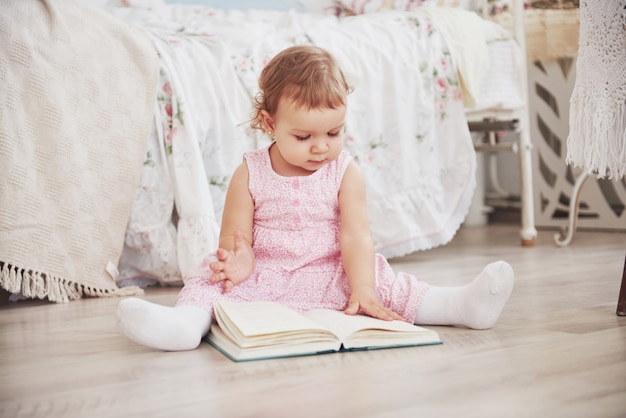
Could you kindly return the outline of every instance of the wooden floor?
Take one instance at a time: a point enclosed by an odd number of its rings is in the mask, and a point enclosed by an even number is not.
[[[114,315],[118,299],[87,299],[67,304],[51,304],[39,301],[23,301],[0,306],[0,417],[333,417],[626,417],[626,318],[615,314],[626,249],[626,233],[577,232],[569,248],[556,248],[552,241],[553,231],[540,231],[536,247],[521,248],[516,226],[494,225],[483,227],[463,227],[449,245],[393,261],[394,269],[410,272],[436,285],[460,285],[472,279],[486,263],[503,258],[511,263],[516,273],[516,286],[499,322],[492,330],[478,331],[449,327],[435,327],[444,341],[444,345],[239,363],[233,363],[205,342],[197,351],[175,353],[157,352],[129,342],[116,332]],[[146,299],[172,305],[178,290],[174,287],[147,290]]]

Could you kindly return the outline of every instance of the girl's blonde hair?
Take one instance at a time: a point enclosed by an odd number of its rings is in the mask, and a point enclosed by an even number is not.
[[[259,78],[259,91],[255,99],[255,105],[251,127],[255,129],[264,129],[261,113],[265,109],[271,116],[276,113],[280,99],[284,97],[292,99],[295,104],[309,109],[328,108],[334,109],[347,103],[347,96],[350,92],[350,88],[339,66],[332,55],[323,49],[315,46],[294,46],[284,50],[277,55],[264,67]]]

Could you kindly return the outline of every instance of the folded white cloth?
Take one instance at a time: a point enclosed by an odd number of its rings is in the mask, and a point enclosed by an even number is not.
[[[460,9],[435,7],[416,8],[416,12],[430,16],[441,31],[446,40],[458,72],[463,94],[463,104],[467,107],[471,108],[475,106],[477,97],[479,97],[484,78],[489,73],[490,61],[488,43],[492,41],[511,38],[510,32],[493,22],[481,18],[475,13]]]

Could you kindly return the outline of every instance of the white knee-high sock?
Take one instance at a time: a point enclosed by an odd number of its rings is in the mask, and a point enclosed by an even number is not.
[[[189,350],[197,348],[203,336],[208,332],[211,322],[211,317],[209,312],[194,306],[183,306],[169,307],[156,304],[137,298],[128,298],[123,300],[118,304],[117,315],[117,322],[119,330],[127,337],[137,343],[153,348],[166,351],[176,351]]]
[[[498,261],[487,265],[479,275],[470,283],[461,287],[431,287],[424,296],[416,316],[415,323],[425,325],[451,325],[464,326],[474,329],[487,329],[492,327],[499,317],[512,291],[514,283],[514,273],[512,267],[504,261]]]

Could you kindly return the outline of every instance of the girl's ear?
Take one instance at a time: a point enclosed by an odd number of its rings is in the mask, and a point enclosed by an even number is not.
[[[270,114],[265,110],[261,110],[260,114],[263,125],[266,131],[272,132],[275,131],[275,126],[274,121]]]

